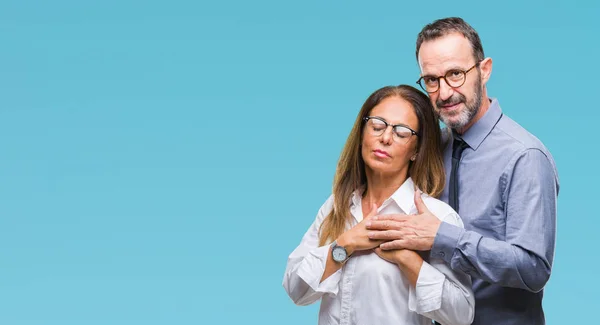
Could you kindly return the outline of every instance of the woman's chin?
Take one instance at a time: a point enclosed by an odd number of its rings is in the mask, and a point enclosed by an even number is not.
[[[397,172],[398,171],[394,169],[390,163],[380,161],[376,161],[374,162],[369,162],[369,164],[367,164],[368,170],[369,168],[372,173],[381,174],[391,174],[395,172]]]
[[[399,176],[403,169],[405,169],[400,166],[394,166],[389,162],[377,160],[370,160],[365,162],[365,166],[368,171],[368,174],[382,175]],[[406,165],[406,169],[409,167]]]

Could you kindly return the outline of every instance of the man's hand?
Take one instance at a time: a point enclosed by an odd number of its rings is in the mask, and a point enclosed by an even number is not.
[[[398,214],[375,216],[369,219],[366,224],[366,228],[371,230],[368,235],[370,239],[387,241],[379,246],[383,250],[406,249],[418,251],[426,251],[431,249],[441,221],[428,210],[421,197],[422,192],[416,189],[414,199],[418,214],[414,215],[400,215]]]

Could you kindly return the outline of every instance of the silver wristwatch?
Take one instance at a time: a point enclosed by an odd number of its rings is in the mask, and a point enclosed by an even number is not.
[[[335,240],[332,244],[332,258],[334,261],[339,263],[343,263],[349,258],[347,250],[342,246],[339,246]]]

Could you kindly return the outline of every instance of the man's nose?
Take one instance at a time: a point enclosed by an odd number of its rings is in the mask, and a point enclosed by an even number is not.
[[[439,81],[439,88],[438,90],[440,99],[445,101],[446,100],[452,96],[454,92],[454,89],[450,86],[447,83],[445,79],[441,78]]]

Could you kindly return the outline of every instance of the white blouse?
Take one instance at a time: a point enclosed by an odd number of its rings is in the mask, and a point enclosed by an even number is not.
[[[471,324],[474,316],[474,299],[469,276],[452,270],[440,259],[433,258],[423,263],[415,287],[411,286],[408,280],[397,266],[384,260],[371,250],[355,252],[342,268],[320,283],[325,267],[331,243],[318,248],[318,230],[324,219],[333,209],[333,198],[331,195],[320,209],[315,220],[303,237],[299,246],[289,256],[282,286],[296,305],[309,305],[321,299],[318,325],[381,324],[426,324],[430,325],[433,319],[444,325]],[[409,177],[402,186],[380,206],[377,214],[413,214],[417,212],[414,202],[414,183]],[[423,200],[428,209],[441,220],[460,227],[464,227],[460,218],[452,208],[441,201],[423,193]],[[353,194],[350,211],[354,218],[352,227],[363,219],[361,203],[361,191],[356,190]]]

